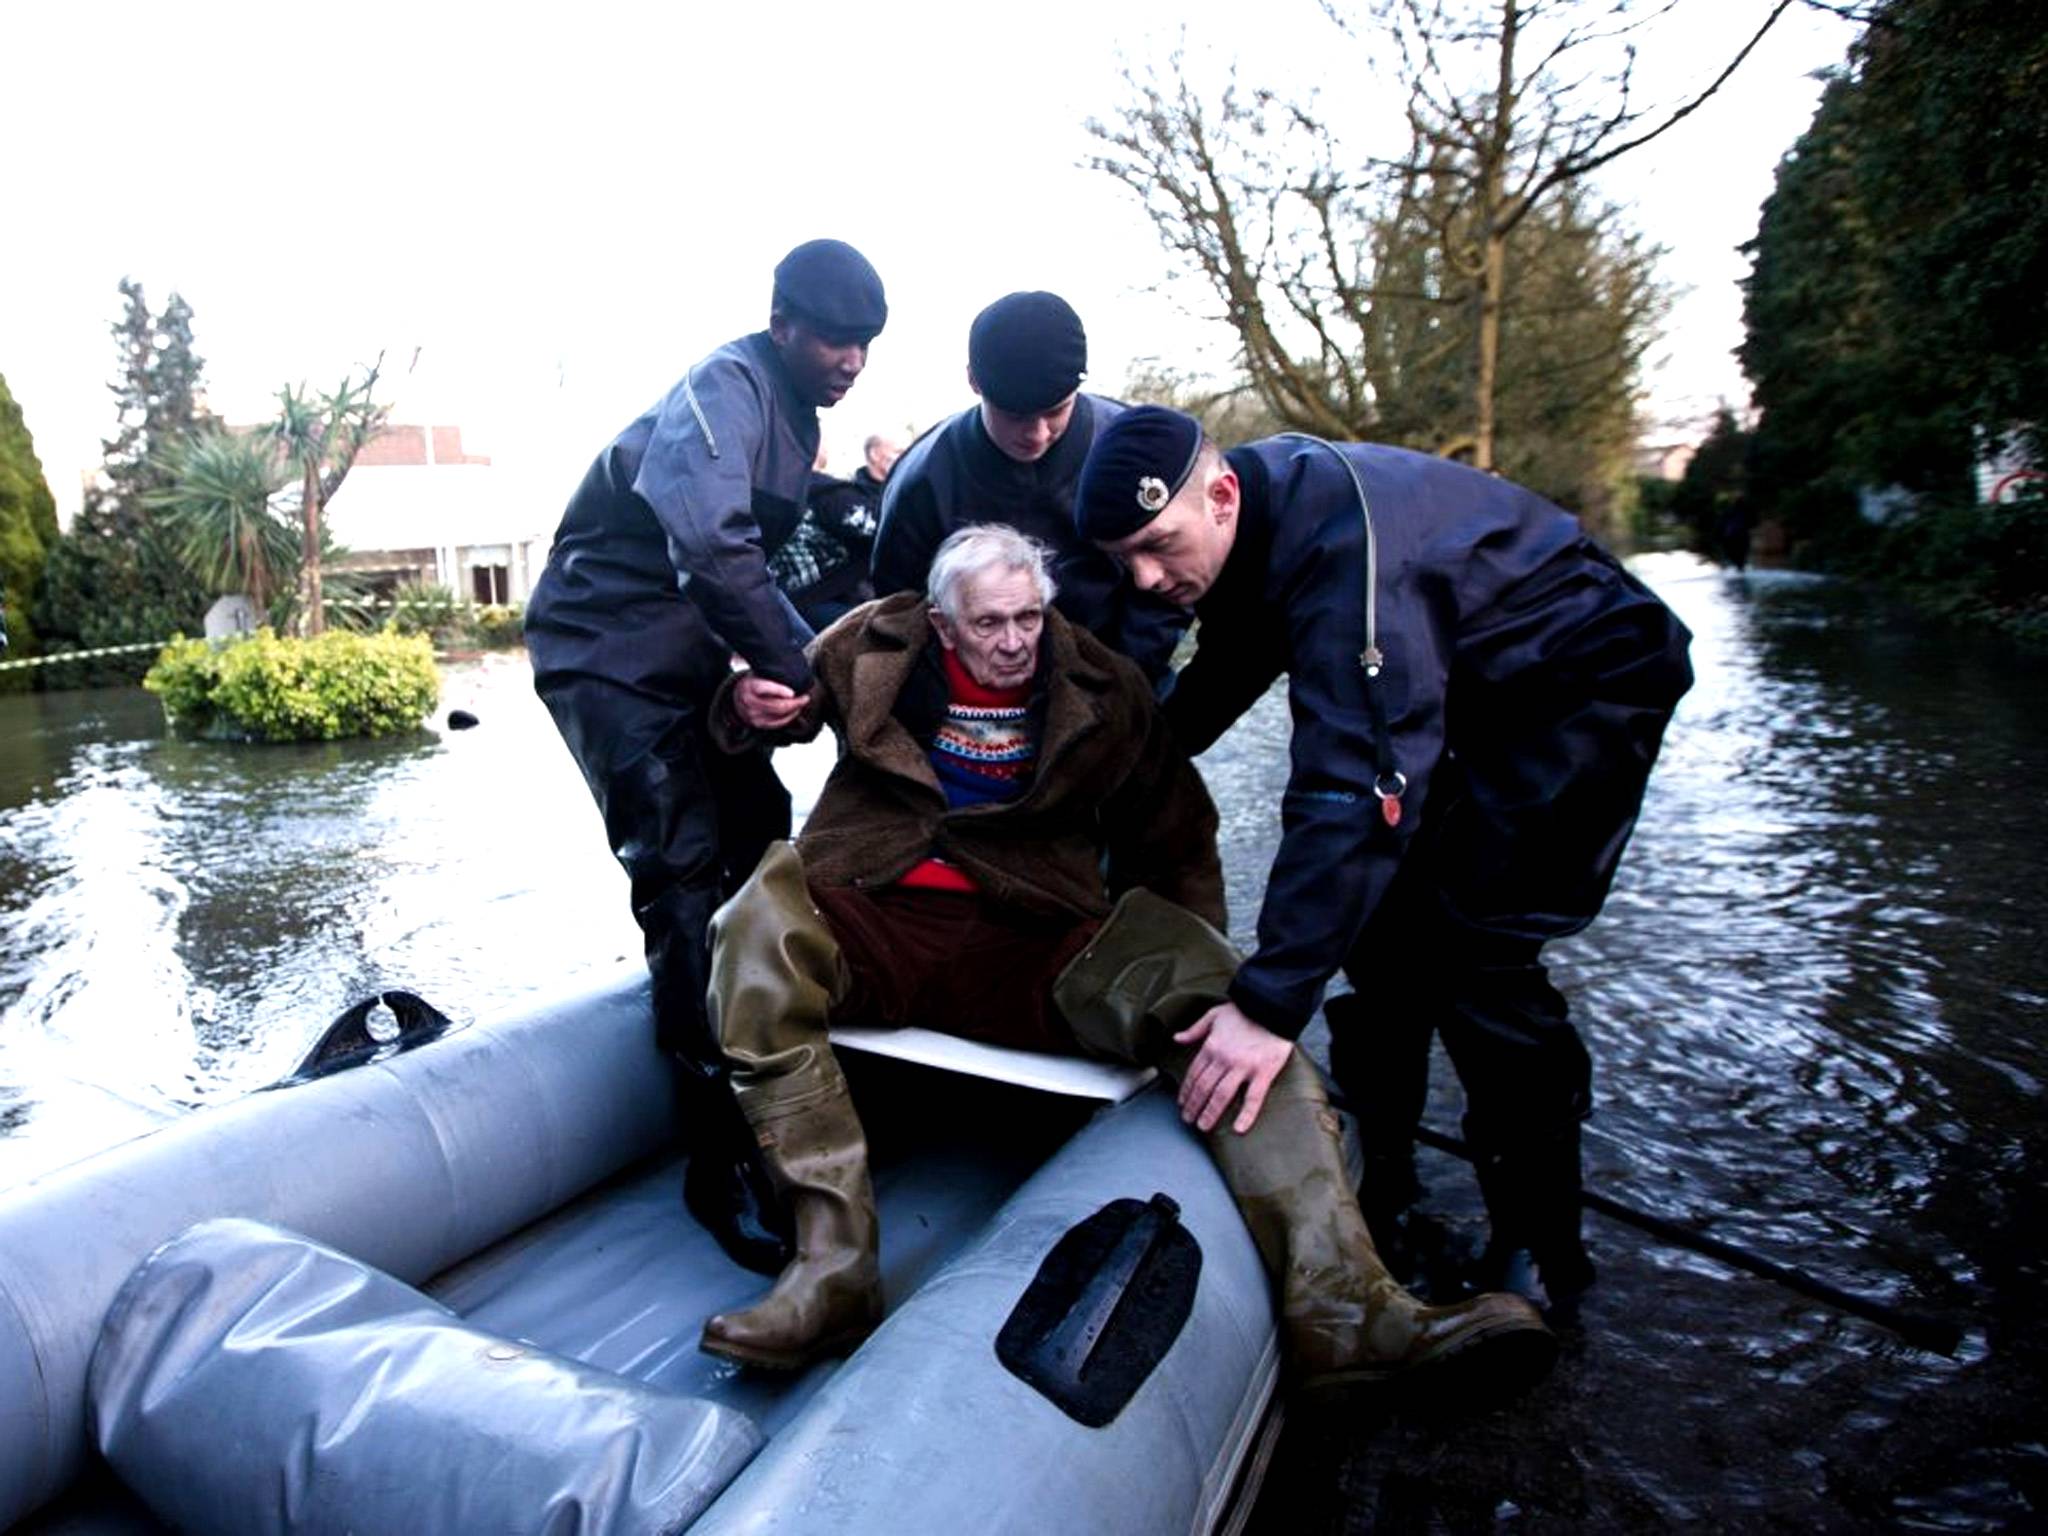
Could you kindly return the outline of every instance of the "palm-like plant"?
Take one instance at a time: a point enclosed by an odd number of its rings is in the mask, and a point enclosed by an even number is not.
[[[288,471],[265,434],[236,434],[211,425],[173,442],[160,458],[170,477],[168,486],[148,494],[144,502],[161,514],[163,530],[176,557],[217,594],[248,593],[259,612],[267,613],[272,596],[294,580],[299,562],[299,541],[293,529],[270,508],[270,497],[284,484]]]
[[[340,485],[358,452],[384,426],[389,407],[375,403],[373,393],[381,368],[381,355],[359,381],[345,378],[336,394],[315,394],[302,386],[287,386],[279,392],[280,414],[264,431],[300,478],[304,591],[300,609],[306,633],[316,634],[325,627],[321,585],[322,509]]]

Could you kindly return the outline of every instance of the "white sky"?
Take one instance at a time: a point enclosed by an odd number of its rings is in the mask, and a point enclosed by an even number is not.
[[[192,305],[212,406],[233,421],[263,419],[283,382],[329,383],[382,350],[399,419],[461,424],[467,445],[510,471],[544,529],[595,451],[706,349],[764,323],[770,268],[791,244],[826,233],[859,245],[884,276],[892,311],[860,386],[824,419],[836,469],[850,472],[866,432],[908,432],[965,403],[965,327],[983,303],[1014,288],[1050,287],[1073,301],[1089,328],[1093,386],[1115,393],[1134,357],[1220,363],[1229,345],[1154,288],[1171,268],[1134,200],[1086,168],[1085,118],[1114,112],[1122,62],[1163,56],[1187,25],[1191,48],[1252,82],[1323,87],[1334,97],[1374,88],[1311,0],[1221,5],[1205,0],[1035,0],[1012,9],[939,0],[733,5],[584,3],[536,8],[441,3],[44,3],[10,0],[0,41],[7,57],[0,121],[9,227],[0,241],[0,363],[65,513],[110,431],[118,279],[142,280],[155,308],[175,289]],[[1818,92],[1809,72],[1843,57],[1847,26],[1799,8],[1713,103],[1600,183],[1669,254],[1662,269],[1682,298],[1649,382],[1652,421],[1690,420],[1747,393],[1729,351],[1740,340],[1737,246],[1751,235],[1777,159],[1808,122]],[[1687,0],[1646,54],[1638,79],[1668,99],[1712,74],[1768,10],[1767,0]]]

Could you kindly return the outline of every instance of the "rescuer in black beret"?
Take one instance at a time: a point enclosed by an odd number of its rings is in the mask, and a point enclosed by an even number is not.
[[[569,504],[526,610],[525,630],[537,686],[600,808],[613,852],[630,878],[632,911],[644,934],[657,1038],[676,1063],[689,1156],[686,1193],[691,1209],[737,1260],[773,1274],[786,1259],[786,1223],[732,1097],[705,1012],[710,915],[790,828],[790,798],[762,752],[730,757],[711,743],[705,728],[712,694],[739,656],[771,708],[799,709],[813,683],[804,648],[811,635],[767,568],[802,519],[820,438],[817,410],[835,405],[855,383],[888,313],[882,282],[869,262],[846,242],[819,238],[794,247],[776,265],[767,327],[713,350],[598,455]]]
[[[1566,1304],[1594,1278],[1579,1232],[1579,1124],[1591,1109],[1591,1062],[1540,957],[1545,942],[1583,929],[1599,912],[1636,817],[1666,722],[1691,680],[1686,627],[1564,511],[1509,482],[1429,454],[1286,433],[1221,453],[1188,414],[1152,405],[1125,411],[1096,438],[1075,496],[1076,533],[1115,558],[1134,587],[1195,609],[1199,645],[1164,702],[1177,741],[1200,755],[1284,673],[1292,725],[1280,847],[1266,883],[1255,951],[1239,967],[1190,1075],[1226,1094],[1265,1082],[1341,970],[1352,990],[1327,1000],[1331,1069],[1359,1114],[1367,1165],[1360,1199],[1374,1237],[1399,1245],[1399,1218],[1416,1193],[1411,1150],[1433,1033],[1440,1032],[1466,1092],[1465,1126],[1493,1230],[1483,1285],[1518,1290],[1540,1305]]]
[[[1129,410],[1099,441],[1083,467],[1075,507],[1076,526],[1082,538],[1101,544],[1123,539],[1153,520],[1183,488],[1195,468],[1204,439],[1200,425],[1191,415],[1166,407],[1145,404]]]
[[[870,263],[854,247],[835,239],[817,239],[798,245],[775,267],[772,309],[803,320],[827,338],[869,341],[882,331],[887,320],[887,306],[882,282]]]
[[[1048,291],[1016,292],[995,301],[979,313],[969,329],[970,383],[983,398],[1005,412],[1022,417],[1048,411],[1075,395],[1087,369],[1087,342],[1079,316],[1065,300]]]

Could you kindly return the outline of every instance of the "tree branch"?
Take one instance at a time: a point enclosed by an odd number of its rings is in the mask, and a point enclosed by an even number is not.
[[[1536,197],[1562,181],[1584,176],[1628,152],[1654,140],[1696,111],[1715,95],[1761,42],[1795,0],[1779,0],[1764,22],[1730,62],[1698,96],[1676,111],[1655,129],[1605,151],[1581,160],[1561,160],[1537,186]]]

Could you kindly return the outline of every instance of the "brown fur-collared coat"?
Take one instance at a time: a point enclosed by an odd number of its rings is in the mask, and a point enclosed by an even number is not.
[[[1100,919],[1123,889],[1143,885],[1223,928],[1225,916],[1215,808],[1199,776],[1173,741],[1138,667],[1053,611],[1045,613],[1035,705],[1042,728],[1030,786],[1017,801],[951,809],[915,728],[924,706],[914,701],[923,651],[937,644],[923,599],[902,592],[854,609],[818,637],[810,649],[816,684],[804,717],[784,731],[758,735],[737,724],[727,688],[714,711],[717,734],[727,747],[808,740],[829,723],[841,737],[841,756],[796,843],[809,881],[824,888],[890,885],[929,854],[960,866],[986,894],[1033,912]]]

